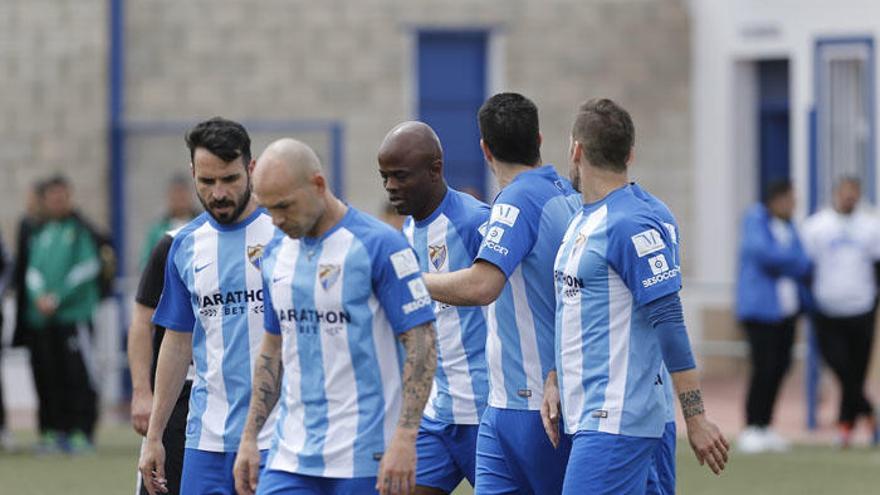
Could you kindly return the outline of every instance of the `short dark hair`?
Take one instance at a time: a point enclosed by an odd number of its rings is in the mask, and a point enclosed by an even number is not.
[[[767,184],[763,196],[763,204],[768,204],[774,200],[789,193],[793,190],[792,182],[786,178],[772,180],[772,181]]]
[[[37,188],[38,194],[43,195],[47,190],[56,187],[70,188],[70,182],[68,178],[62,174],[55,174],[38,183]]]
[[[242,156],[246,169],[251,160],[250,138],[246,130],[240,123],[220,117],[215,117],[197,124],[187,132],[185,139],[191,155],[192,162],[197,148],[203,148],[225,161],[230,162]]]
[[[595,98],[582,103],[579,108],[572,130],[572,137],[583,146],[586,158],[592,166],[619,172],[625,171],[627,166],[627,160],[634,144],[635,134],[634,125],[630,115],[625,109],[610,99],[604,98]]]
[[[488,99],[481,107],[478,114],[478,118],[481,136],[484,142],[493,155],[499,160],[504,162],[531,165],[537,164],[541,161],[540,152],[540,139],[538,113],[536,105],[530,100],[522,95],[515,93],[499,93]]]

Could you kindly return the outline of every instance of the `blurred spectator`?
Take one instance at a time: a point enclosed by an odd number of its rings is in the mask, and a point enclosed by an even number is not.
[[[738,447],[743,453],[786,450],[789,443],[770,428],[777,393],[790,363],[790,356],[794,338],[796,317],[802,309],[803,284],[809,275],[810,265],[791,220],[795,206],[795,198],[790,181],[774,183],[767,190],[763,203],[753,206],[746,214],[742,224],[736,314],[747,334],[750,347],[752,369],[746,405],[747,427],[739,438]]]
[[[25,276],[25,318],[34,376],[40,401],[40,450],[46,452],[62,449],[74,453],[92,450],[92,436],[97,416],[97,397],[92,366],[91,321],[100,297],[100,279],[102,267],[99,240],[95,238],[94,230],[73,211],[70,185],[64,177],[58,176],[45,181],[42,190],[43,222],[33,229],[27,247],[27,262]]]
[[[804,245],[815,267],[812,288],[816,309],[814,316],[815,328],[821,354],[839,380],[842,391],[839,413],[840,443],[845,447],[849,445],[854,424],[859,417],[864,417],[871,430],[874,444],[880,443],[873,407],[864,394],[865,381],[873,342],[877,293],[876,267],[880,258],[880,225],[875,217],[859,207],[860,183],[856,178],[844,178],[835,185],[832,206],[813,215],[806,222],[803,229]]]
[[[145,267],[154,248],[166,233],[184,225],[198,214],[193,202],[191,179],[184,175],[174,175],[168,185],[166,200],[166,211],[163,217],[156,220],[149,228],[141,251],[140,262],[140,268]]]
[[[2,297],[6,290],[10,277],[12,267],[3,242],[0,236],[0,358],[2,358],[3,350],[3,336],[2,332],[3,326],[3,318]],[[0,451],[8,451],[12,450],[13,444],[12,438],[10,433],[7,429],[5,404],[3,399],[2,376],[0,372]],[[0,370],[2,370],[2,359],[0,359]]]
[[[44,185],[44,181],[37,181],[28,192],[24,213],[18,222],[16,254],[12,284],[16,292],[16,318],[12,346],[28,346],[27,337],[31,334],[27,329],[27,299],[25,289],[25,274],[28,263],[28,247],[32,232],[42,223],[43,215],[42,200]]]

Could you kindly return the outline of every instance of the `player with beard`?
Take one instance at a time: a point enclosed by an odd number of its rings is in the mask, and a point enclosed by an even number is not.
[[[166,329],[158,360],[153,404],[145,443],[138,466],[150,494],[168,492],[164,469],[165,453],[162,443],[163,433],[186,376],[190,361],[194,362],[196,373],[191,393],[180,492],[188,494],[235,494],[232,467],[241,436],[251,391],[251,376],[263,331],[263,299],[260,264],[263,247],[282,234],[273,226],[270,215],[258,207],[251,193],[251,173],[255,164],[251,157],[249,136],[241,124],[218,117],[198,124],[187,134],[186,141],[191,154],[191,166],[197,194],[206,211],[182,228],[175,238],[167,257],[163,292],[153,318],[153,323]],[[260,433],[257,442],[264,455],[269,446],[275,415],[273,411]]]

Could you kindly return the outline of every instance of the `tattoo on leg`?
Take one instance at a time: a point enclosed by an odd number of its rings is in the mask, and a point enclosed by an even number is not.
[[[689,390],[679,394],[679,398],[682,408],[684,418],[686,419],[705,413],[701,392],[698,388],[697,390]]]

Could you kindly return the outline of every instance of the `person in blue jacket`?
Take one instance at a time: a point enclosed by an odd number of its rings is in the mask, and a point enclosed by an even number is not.
[[[749,209],[744,216],[741,232],[737,292],[736,315],[747,335],[750,347],[752,370],[746,404],[747,427],[739,438],[738,447],[744,453],[787,450],[789,444],[770,428],[775,400],[783,378],[789,367],[797,316],[804,308],[805,283],[811,271],[811,266],[792,220],[795,204],[794,194],[791,183],[787,180],[769,184],[762,202]]]

